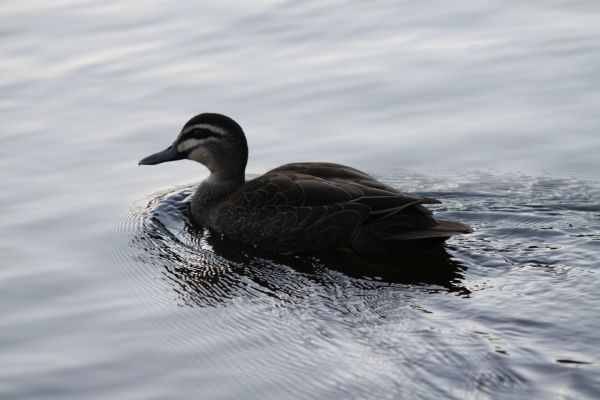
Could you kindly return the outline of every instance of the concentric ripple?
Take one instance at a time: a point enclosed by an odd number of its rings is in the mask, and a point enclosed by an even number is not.
[[[177,380],[203,376],[202,392],[209,396],[256,398],[320,398],[333,396],[348,398],[435,398],[523,397],[544,398],[559,389],[575,396],[588,396],[598,389],[599,342],[596,336],[598,293],[598,259],[600,240],[600,186],[595,182],[570,179],[488,174],[426,176],[394,172],[380,176],[387,182],[406,191],[436,197],[444,202],[435,209],[437,216],[458,219],[474,226],[475,234],[454,238],[443,247],[403,255],[356,258],[333,253],[296,256],[269,254],[228,241],[206,229],[197,229],[190,224],[187,209],[194,187],[178,187],[139,201],[126,215],[120,228],[124,245],[116,251],[115,262],[124,285],[139,300],[140,318],[152,330],[142,333],[178,366]],[[197,385],[185,380],[188,389]]]

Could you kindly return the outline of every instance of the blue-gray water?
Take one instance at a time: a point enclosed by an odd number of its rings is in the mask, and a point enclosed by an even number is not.
[[[0,3],[0,233],[0,399],[311,398],[598,398],[600,391],[600,182],[600,5],[594,1],[362,2],[167,2],[110,3],[93,0]],[[436,253],[382,262],[368,275],[351,260],[283,258],[247,252],[189,227],[184,209],[191,185],[207,174],[203,168],[184,161],[148,168],[137,167],[139,158],[169,145],[186,119],[204,110],[225,113],[238,121],[247,133],[251,152],[248,172],[253,175],[289,161],[334,161],[360,168],[405,191],[435,196],[444,202],[435,213],[471,224],[477,232],[452,240]]]

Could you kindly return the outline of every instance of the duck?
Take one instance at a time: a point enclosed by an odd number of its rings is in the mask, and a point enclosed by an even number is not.
[[[441,243],[452,236],[474,232],[471,227],[458,221],[438,219],[423,205],[441,203],[437,199],[406,194],[355,168],[330,162],[299,162],[282,165],[246,182],[245,174],[248,158],[248,144],[242,127],[229,117],[216,113],[203,113],[193,117],[185,124],[172,144],[166,149],[148,156],[139,161],[139,165],[152,165],[184,159],[195,161],[205,166],[210,173],[198,186],[190,200],[189,209],[193,225],[206,228],[232,241],[266,250],[284,253],[337,250],[355,253],[378,253],[410,248],[425,242]]]

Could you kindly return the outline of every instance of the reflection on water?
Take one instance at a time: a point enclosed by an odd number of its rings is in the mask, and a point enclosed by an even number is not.
[[[202,341],[194,345],[219,351],[211,359],[221,365],[237,364],[244,377],[239,385],[249,388],[249,397],[262,397],[261,383],[265,373],[283,384],[275,385],[280,396],[293,396],[289,384],[310,398],[322,397],[334,387],[349,387],[333,392],[342,395],[381,398],[400,392],[430,399],[441,393],[448,398],[487,396],[506,398],[525,393],[534,397],[546,397],[557,388],[548,384],[546,374],[557,378],[574,366],[593,368],[571,372],[575,382],[587,382],[579,387],[569,379],[556,384],[586,397],[598,389],[593,377],[599,355],[588,351],[598,341],[589,329],[596,296],[589,297],[593,286],[590,259],[598,250],[598,204],[589,200],[598,198],[600,186],[596,183],[570,179],[486,174],[425,176],[390,172],[381,178],[400,188],[442,199],[435,212],[441,216],[459,219],[477,228],[474,234],[452,239],[448,244],[390,255],[352,256],[348,254],[327,252],[298,255],[273,254],[226,240],[205,229],[194,229],[187,218],[187,205],[194,186],[165,191],[139,202],[126,219],[129,252],[137,254],[135,263],[129,258],[116,262],[135,279],[130,284],[163,288],[161,298],[149,298],[150,302],[167,302],[192,310],[219,310],[223,317],[205,315],[200,320],[174,324],[173,330],[186,342],[190,324],[207,335],[206,326],[214,326],[221,339]],[[246,355],[240,348],[254,348],[258,352]],[[212,385],[213,390],[223,394],[223,385]],[[222,374],[231,373],[230,367],[223,367]],[[296,380],[300,373],[306,380]],[[148,281],[150,275],[159,280]]]
[[[314,295],[317,288],[335,295],[341,284],[338,272],[346,276],[341,279],[344,283],[364,292],[377,291],[395,284],[420,284],[429,291],[445,290],[467,295],[471,292],[461,285],[462,272],[465,268],[448,253],[442,245],[429,245],[421,249],[415,248],[395,254],[354,255],[341,252],[316,252],[298,255],[274,254],[230,241],[206,229],[199,230],[192,227],[187,215],[188,204],[185,200],[194,188],[190,188],[154,198],[149,204],[151,208],[143,218],[139,233],[132,242],[133,246],[144,250],[144,262],[164,267],[163,275],[185,304],[210,305],[236,298],[267,294],[278,299]]]

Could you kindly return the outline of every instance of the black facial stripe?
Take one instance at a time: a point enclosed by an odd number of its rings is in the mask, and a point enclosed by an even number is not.
[[[203,128],[196,128],[194,129],[183,134],[184,135],[180,138],[180,142],[189,139],[204,139],[213,137],[218,138],[222,137],[222,135],[216,132],[209,129]]]

